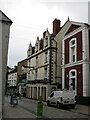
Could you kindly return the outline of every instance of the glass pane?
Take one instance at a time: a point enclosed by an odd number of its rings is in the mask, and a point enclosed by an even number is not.
[[[75,90],[75,78],[73,78],[72,81],[73,90]]]
[[[73,46],[75,44],[75,40],[74,40],[71,42]]]
[[[71,76],[75,76],[75,72],[73,72],[75,71],[71,72]]]

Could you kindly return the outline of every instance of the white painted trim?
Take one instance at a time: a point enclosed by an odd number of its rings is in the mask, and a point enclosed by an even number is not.
[[[63,37],[63,40],[66,40],[67,39],[80,32],[85,28],[83,27],[81,27],[77,29],[72,32],[71,32],[67,35]]]
[[[62,57],[62,65],[66,64],[65,63],[65,53],[64,49],[65,45],[64,47],[64,41],[62,41],[62,54],[61,52],[62,56],[61,59]]]
[[[72,52],[71,48],[74,47],[75,47],[75,61],[76,63],[77,59],[77,39],[76,38],[72,38],[69,42],[69,63],[74,63],[74,62],[72,62],[71,58],[72,60]],[[75,44],[73,45],[71,45],[72,40],[73,41],[75,41]]]
[[[77,95],[77,70],[75,69],[73,69],[69,71],[69,89],[70,91],[71,83],[71,79],[74,78],[75,78],[75,95]],[[71,72],[75,72],[75,76],[71,76]]]
[[[88,91],[89,87],[90,87],[88,83],[89,83],[90,72],[89,69],[89,64],[83,64],[83,96],[88,96],[90,93],[88,93]]]
[[[88,29],[86,28],[84,28],[82,32],[82,46],[83,56],[83,60],[89,59],[89,43],[88,36],[89,32],[88,34]]]
[[[62,72],[62,89],[66,88],[65,87],[65,83],[64,85],[65,81],[65,69],[63,67]]]
[[[90,64],[90,60],[83,60],[76,62],[72,64],[69,64],[61,65],[62,68],[65,68],[74,66],[87,63],[88,64]]]

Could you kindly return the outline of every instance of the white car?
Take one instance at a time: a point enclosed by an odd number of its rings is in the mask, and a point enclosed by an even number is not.
[[[50,105],[54,105],[58,107],[59,109],[62,105],[66,106],[68,105],[71,106],[74,110],[76,103],[75,99],[75,95],[74,91],[53,91],[50,96],[51,97],[48,97],[47,103],[48,107]]]

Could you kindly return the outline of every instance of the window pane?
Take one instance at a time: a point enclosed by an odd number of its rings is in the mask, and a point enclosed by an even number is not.
[[[72,81],[71,85],[72,85],[73,90],[75,90],[75,78],[73,78]]]
[[[75,72],[73,72],[75,71],[71,72],[71,76],[75,76]]]
[[[75,40],[71,41],[72,45],[76,44],[75,43]]]

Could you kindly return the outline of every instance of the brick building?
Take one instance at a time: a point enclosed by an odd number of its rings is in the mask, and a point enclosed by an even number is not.
[[[87,23],[82,23],[69,21],[69,24],[67,28],[65,33],[64,34],[62,41],[62,87],[63,89],[74,90],[76,95],[80,101],[83,97],[83,102],[90,96],[89,92],[90,78],[90,25],[86,24]]]

